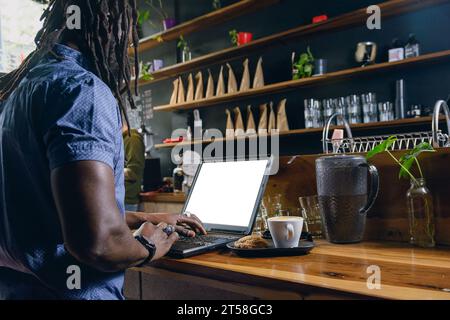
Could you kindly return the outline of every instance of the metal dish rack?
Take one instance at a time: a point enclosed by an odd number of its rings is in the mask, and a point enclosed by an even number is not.
[[[334,113],[328,120],[323,132],[323,152],[326,154],[364,153],[369,151],[392,135],[386,135],[359,137],[353,137],[350,126],[346,119],[339,113]],[[436,103],[432,119],[432,131],[407,133],[403,134],[396,134],[397,140],[391,147],[391,151],[405,150],[409,150],[414,148],[422,142],[427,142],[431,144],[436,148],[443,147],[450,147],[450,111],[446,102],[441,100]],[[329,137],[329,133],[332,123],[335,118],[340,119],[343,123],[347,134],[346,138],[333,139]],[[444,112],[447,124],[447,134],[444,134],[439,128],[439,123],[441,110]]]

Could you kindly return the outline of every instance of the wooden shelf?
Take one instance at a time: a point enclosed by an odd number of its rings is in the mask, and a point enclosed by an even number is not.
[[[440,52],[425,54],[421,56],[407,59],[395,62],[389,62],[381,63],[365,67],[358,67],[329,73],[322,76],[312,77],[298,80],[294,80],[268,85],[264,87],[226,95],[184,103],[158,106],[154,108],[154,111],[166,111],[189,110],[208,107],[220,104],[229,103],[239,100],[259,96],[279,93],[294,90],[298,88],[314,85],[323,84],[377,72],[385,71],[418,64],[429,63],[445,60],[450,58],[450,50],[446,50]]]
[[[179,39],[181,35],[185,36],[191,33],[201,30],[223,23],[243,15],[251,13],[263,8],[279,2],[281,0],[241,0],[239,2],[211,12],[205,15],[201,16],[189,21],[178,25],[168,30],[150,36],[141,40],[138,50],[140,53],[156,47],[165,42]]]
[[[423,117],[419,118],[403,119],[384,122],[367,123],[359,124],[352,124],[351,127],[352,131],[357,131],[375,129],[379,129],[417,125],[422,125],[429,124],[431,129],[432,117]],[[259,137],[255,135],[254,136],[238,137],[233,139],[231,138],[220,138],[213,140],[207,140],[187,142],[164,144],[159,144],[155,145],[155,149],[166,149],[203,144],[209,144],[213,142],[220,142],[257,139]],[[323,128],[314,128],[310,129],[297,129],[278,133],[280,137],[294,136],[321,133],[323,132]],[[344,128],[341,126],[332,126],[331,130],[340,128]],[[441,117],[443,121],[445,118]]]
[[[233,47],[199,57],[187,62],[178,64],[161,69],[153,74],[155,80],[147,81],[140,81],[140,86],[147,85],[154,82],[171,78],[190,71],[200,68],[204,68],[212,65],[230,61],[244,57],[253,52],[277,45],[284,45],[287,41],[311,34],[340,29],[360,24],[365,24],[367,19],[366,7],[358,10],[336,17],[320,23],[301,26],[276,34],[255,40],[249,44],[237,47]],[[423,8],[450,2],[449,0],[391,0],[379,4],[381,11],[382,19],[418,10]]]

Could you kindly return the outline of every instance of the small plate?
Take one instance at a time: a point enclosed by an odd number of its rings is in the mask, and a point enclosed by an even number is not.
[[[290,248],[275,248],[272,240],[266,240],[270,243],[268,248],[254,248],[250,249],[238,248],[234,247],[234,242],[227,244],[227,248],[238,255],[244,257],[268,257],[291,256],[299,256],[308,254],[314,247],[314,243],[313,242],[301,240],[298,247]]]

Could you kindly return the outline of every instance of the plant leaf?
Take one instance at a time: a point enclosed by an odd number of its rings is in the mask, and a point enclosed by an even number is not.
[[[380,144],[376,146],[367,154],[366,159],[368,160],[381,153],[384,152],[390,148],[397,140],[398,139],[394,136],[391,136]]]
[[[400,160],[401,164],[402,162],[403,167],[400,168],[399,177],[400,178],[404,178],[409,179],[410,177],[410,176],[407,171],[411,172],[412,165],[414,164],[415,160],[416,159],[412,157],[407,159],[406,158],[403,162]]]
[[[435,152],[434,148],[428,143],[424,142],[414,148],[411,152],[404,156],[407,159],[411,157],[416,158],[418,158],[419,155],[426,152]]]

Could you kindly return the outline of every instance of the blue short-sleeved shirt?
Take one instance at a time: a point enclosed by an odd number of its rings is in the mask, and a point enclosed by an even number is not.
[[[8,99],[0,103],[0,265],[19,274],[30,274],[36,281],[29,285],[11,283],[11,278],[3,280],[0,271],[0,295],[16,297],[32,297],[32,293],[41,291],[35,286],[40,286],[56,298],[69,299],[122,299],[123,273],[103,273],[82,264],[69,254],[64,245],[60,223],[51,190],[50,178],[51,170],[72,162],[89,160],[100,161],[110,166],[114,171],[117,206],[124,215],[124,157],[120,110],[110,89],[90,71],[89,63],[80,52],[63,45],[56,45],[54,51],[62,60],[50,55],[42,59],[21,82]],[[79,266],[81,270],[81,290],[70,290],[67,285],[68,268],[73,265]]]

